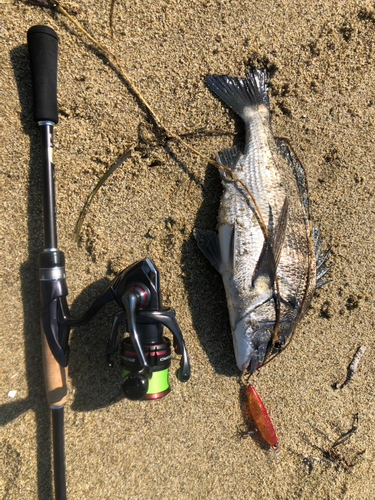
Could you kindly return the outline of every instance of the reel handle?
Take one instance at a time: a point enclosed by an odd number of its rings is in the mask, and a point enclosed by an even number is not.
[[[125,294],[122,300],[124,304],[127,316],[127,324],[130,336],[137,353],[138,358],[141,365],[142,369],[146,368],[149,372],[149,376],[151,377],[151,372],[146,361],[142,348],[139,336],[137,331],[135,313],[137,305],[138,305],[140,296],[138,294],[130,292]]]
[[[30,57],[31,76],[32,76],[34,102],[34,119],[36,122],[45,121],[49,121],[55,124],[58,122],[57,97],[57,67],[58,37],[54,30],[48,26],[37,25],[30,28],[27,33],[28,48]]]

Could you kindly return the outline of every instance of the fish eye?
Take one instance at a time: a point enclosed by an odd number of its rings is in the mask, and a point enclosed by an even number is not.
[[[272,446],[272,447],[275,452],[278,451],[278,444],[277,443]]]
[[[279,341],[274,344],[274,348],[279,349],[281,349],[282,346],[282,342]]]

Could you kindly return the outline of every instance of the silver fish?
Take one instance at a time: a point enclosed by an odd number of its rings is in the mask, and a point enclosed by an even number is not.
[[[278,352],[285,344],[309,304],[315,289],[323,285],[323,277],[328,269],[323,265],[329,253],[322,253],[319,230],[310,225],[307,196],[307,182],[303,168],[287,143],[274,138],[271,128],[267,76],[263,70],[252,70],[245,79],[214,75],[207,76],[206,81],[209,87],[244,120],[246,131],[246,141],[244,146],[234,146],[219,153],[217,159],[223,166],[231,171],[235,179],[241,180],[244,184],[231,180],[228,175],[222,174],[224,189],[218,216],[218,233],[195,229],[197,244],[222,277],[226,293],[237,366],[242,371],[255,372],[269,354]],[[279,304],[279,322],[277,338],[273,337]],[[245,190],[244,185],[250,190],[253,200]]]

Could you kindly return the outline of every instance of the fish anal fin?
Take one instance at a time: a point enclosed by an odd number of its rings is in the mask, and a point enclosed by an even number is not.
[[[316,266],[316,290],[333,280],[323,280],[324,276],[328,273],[332,266],[332,265],[327,266],[326,262],[331,252],[331,246],[326,251],[322,251],[323,240],[320,236],[319,232],[319,228],[314,228],[313,235],[313,241],[315,250]]]
[[[237,164],[239,160],[243,154],[242,149],[240,146],[235,145],[230,148],[224,149],[217,154],[217,161],[221,163],[224,166],[228,168],[232,171],[234,171]]]

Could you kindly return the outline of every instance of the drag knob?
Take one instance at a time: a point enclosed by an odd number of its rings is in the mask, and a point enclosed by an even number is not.
[[[130,294],[134,295],[136,298],[136,302],[135,307],[138,308],[142,308],[148,305],[150,301],[151,295],[150,291],[144,284],[140,284],[136,283],[127,289],[124,295],[123,300],[124,302],[125,297],[129,295]]]

